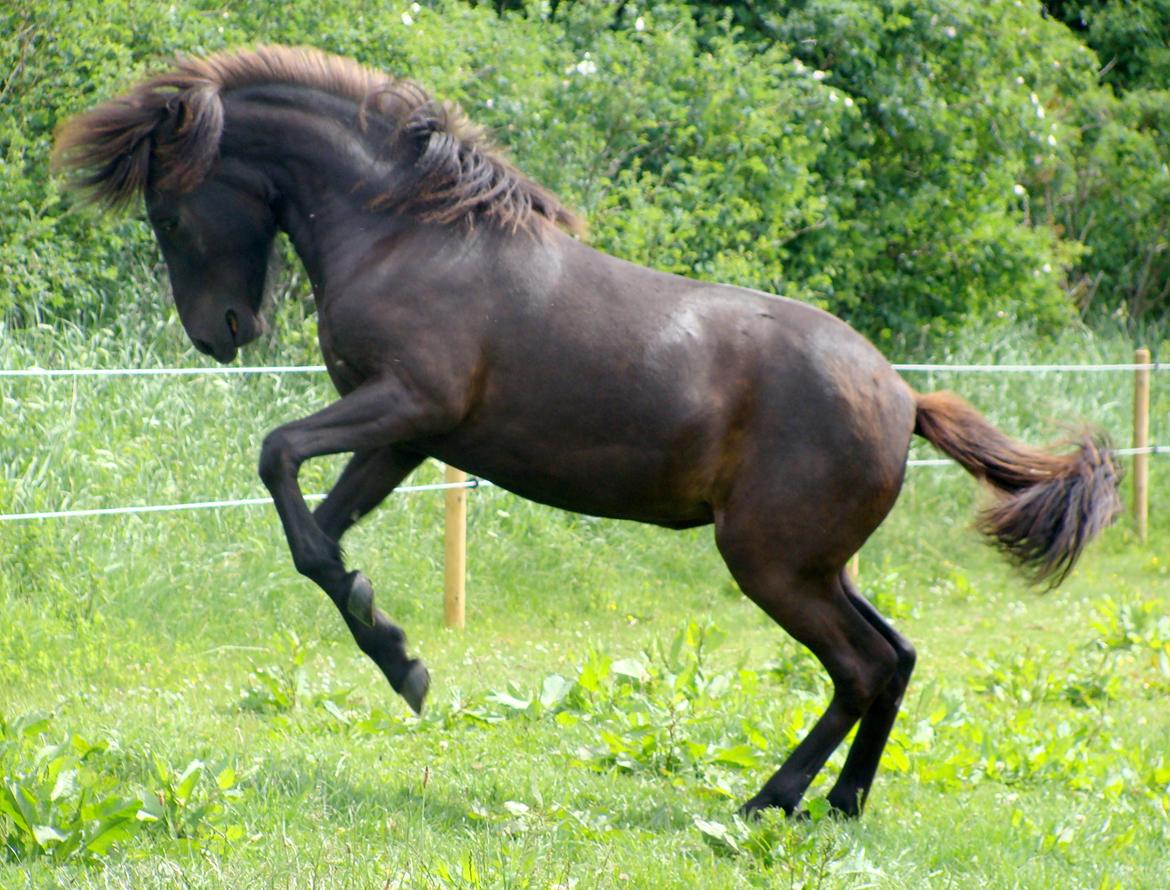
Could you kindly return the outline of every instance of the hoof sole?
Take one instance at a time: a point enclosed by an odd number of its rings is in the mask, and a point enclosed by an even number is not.
[[[412,663],[403,680],[399,693],[416,714],[421,714],[425,699],[429,690],[430,682],[429,672],[420,660]]]
[[[347,600],[347,611],[355,618],[367,626],[373,626],[375,622],[374,615],[374,595],[371,583],[361,572],[354,572],[352,578],[351,585]]]

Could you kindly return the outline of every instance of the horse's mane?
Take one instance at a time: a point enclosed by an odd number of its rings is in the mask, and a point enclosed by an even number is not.
[[[151,185],[181,192],[195,187],[211,172],[217,160],[224,123],[223,95],[235,89],[266,85],[302,86],[354,101],[359,107],[357,122],[362,131],[374,115],[391,124],[395,144],[412,162],[412,175],[397,177],[394,185],[375,199],[372,205],[413,212],[425,222],[473,224],[482,219],[512,230],[533,229],[543,220],[580,232],[582,222],[553,195],[516,169],[456,104],[435,102],[419,85],[369,69],[352,60],[307,48],[264,46],[250,50],[228,51],[201,58],[179,58],[171,70],[146,79],[127,93],[65,122],[56,133],[55,165],[74,171],[74,181],[93,202],[112,208],[124,207]]]

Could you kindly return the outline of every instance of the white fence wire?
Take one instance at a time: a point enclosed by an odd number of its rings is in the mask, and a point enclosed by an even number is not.
[[[234,376],[266,373],[275,374],[320,373],[327,369],[322,365],[308,366],[244,366],[160,368],[71,369],[0,369],[0,378],[54,378],[109,377],[187,376]]]
[[[141,377],[174,377],[309,374],[326,372],[324,365],[284,365],[280,366],[258,366],[55,369],[32,368],[22,369],[0,369],[0,378],[23,379]],[[1074,373],[1160,371],[1170,369],[1170,363],[1156,362],[1141,363],[1087,364],[1044,364],[1022,365],[895,363],[892,367],[901,372],[962,373]],[[272,498],[256,497],[156,505],[142,505],[13,513],[0,513],[0,522],[142,514],[271,505]],[[396,494],[488,487],[494,483],[473,477],[464,482],[449,482],[403,486],[395,489]],[[1151,445],[1146,447],[1114,449],[1112,453],[1117,456],[1170,454],[1170,446]],[[907,459],[907,467],[943,467],[956,465],[949,459]],[[324,493],[305,494],[307,502],[325,499]]]
[[[0,369],[0,378],[148,377],[153,376],[235,376],[257,374],[286,374],[323,373],[327,368],[323,365],[306,365],[302,366],[217,366],[172,368],[58,369],[29,368],[25,369]],[[1072,373],[1158,371],[1170,369],[1170,363],[1152,362],[1146,363],[1088,364],[1045,364],[1023,365],[896,363],[892,367],[901,372],[1008,373]]]

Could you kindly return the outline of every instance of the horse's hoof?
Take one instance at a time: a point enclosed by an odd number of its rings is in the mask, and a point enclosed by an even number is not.
[[[421,714],[424,702],[429,690],[430,682],[429,672],[420,660],[414,660],[403,679],[399,693],[416,714]]]
[[[374,610],[374,595],[371,582],[359,571],[352,574],[351,585],[347,600],[347,611],[356,619],[367,626],[375,625]]]
[[[781,810],[788,818],[799,821],[809,818],[808,810],[801,810],[797,811],[795,806],[786,806],[776,801],[771,797],[764,794],[759,794],[746,802],[738,809],[738,815],[746,821],[758,820],[766,810]]]
[[[749,800],[739,807],[737,814],[746,821],[758,820],[763,812],[769,805],[761,800],[759,795]]]

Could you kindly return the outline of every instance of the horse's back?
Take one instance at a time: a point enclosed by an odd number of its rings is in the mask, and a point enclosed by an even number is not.
[[[731,286],[709,284],[653,271],[601,254],[567,239],[559,247],[498,264],[506,278],[492,306],[481,397],[465,425],[435,450],[528,497],[575,510],[677,526],[708,521],[745,486],[773,490],[773,503],[797,505],[801,499],[881,500],[871,512],[884,515],[897,491],[913,422],[913,395],[878,351],[843,322],[806,304]]]

